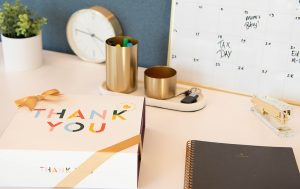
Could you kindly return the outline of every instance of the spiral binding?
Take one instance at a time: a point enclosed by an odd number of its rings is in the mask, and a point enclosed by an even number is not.
[[[186,155],[185,170],[184,185],[184,189],[192,189],[192,183],[193,171],[194,153],[194,145],[195,141],[191,140],[192,141],[188,141],[186,147]]]

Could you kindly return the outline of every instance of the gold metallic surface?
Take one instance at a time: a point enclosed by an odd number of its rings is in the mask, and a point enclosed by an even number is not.
[[[285,125],[288,122],[291,111],[290,109],[286,108],[285,109],[277,107],[275,103],[275,101],[273,105],[269,100],[269,102],[255,96],[253,96],[251,100],[254,106],[254,107],[257,111],[259,113],[262,115],[269,115],[275,118],[281,125]]]
[[[119,36],[111,38],[106,40],[106,86],[108,90],[115,92],[130,93],[136,90],[137,86],[137,67],[138,63],[137,61],[138,45],[138,41],[132,37],[126,36]],[[118,47],[111,45],[110,41],[114,41],[114,43],[118,44],[122,44],[123,38],[127,38],[134,45],[130,47]]]
[[[193,166],[195,158],[194,155],[194,149],[195,141],[191,140],[187,142],[186,147],[186,156],[185,167],[184,184],[184,189],[192,189],[193,179],[192,181],[193,175],[193,171],[191,171],[195,168]]]
[[[174,97],[176,93],[176,72],[177,71],[172,68],[165,66],[155,66],[145,70],[144,79],[145,93],[148,97],[162,100],[164,99],[168,99]]]
[[[108,20],[112,25],[116,36],[122,35],[122,28],[120,23],[117,17],[111,12],[107,9],[103,7],[99,6],[94,6],[89,8],[97,11],[103,14]]]

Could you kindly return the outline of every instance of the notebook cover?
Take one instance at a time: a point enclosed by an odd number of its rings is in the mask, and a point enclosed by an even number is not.
[[[187,143],[186,171],[185,176],[185,189],[242,189],[300,189],[300,176],[292,148],[282,147],[271,147],[255,146],[215,143],[192,140]]]

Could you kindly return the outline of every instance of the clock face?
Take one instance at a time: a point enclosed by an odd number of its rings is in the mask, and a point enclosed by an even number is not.
[[[82,59],[89,62],[100,63],[106,61],[105,54],[105,40],[116,35],[114,28],[110,21],[103,14],[96,10],[90,9],[84,9],[74,13],[69,20],[67,27],[67,35],[68,41],[71,47],[75,54],[76,54]]]

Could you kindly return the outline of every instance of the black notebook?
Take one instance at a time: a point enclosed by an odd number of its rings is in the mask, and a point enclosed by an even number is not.
[[[205,142],[193,140],[187,143],[186,154],[185,176],[184,187],[186,189],[300,189],[300,176],[299,172],[292,148],[280,147],[268,147],[228,144]]]

